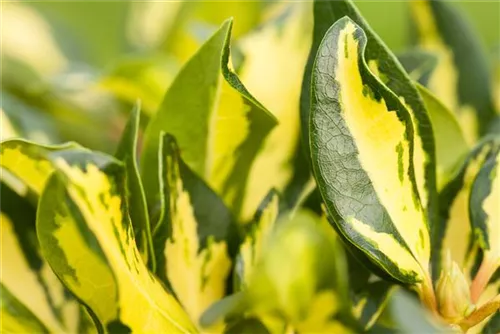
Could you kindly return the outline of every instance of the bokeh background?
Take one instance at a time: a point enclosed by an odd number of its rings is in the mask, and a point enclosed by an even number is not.
[[[90,1],[2,1],[2,74],[2,115],[6,113],[13,124],[31,139],[48,143],[75,140],[90,148],[110,152],[118,139],[128,111],[137,98],[141,98],[144,113],[143,122],[154,112],[168,86],[182,65],[227,17],[234,17],[233,40],[237,41],[264,22],[275,2],[249,1],[221,1],[217,2],[195,1],[174,2]],[[409,21],[407,3],[403,1],[366,1],[355,1],[373,28],[394,51],[403,51],[408,47]],[[500,1],[457,1],[452,3],[463,12],[477,32],[486,55],[491,61],[492,70],[499,63],[500,47]],[[233,51],[233,57],[238,57],[237,46]],[[89,133],[89,124],[94,131]]]

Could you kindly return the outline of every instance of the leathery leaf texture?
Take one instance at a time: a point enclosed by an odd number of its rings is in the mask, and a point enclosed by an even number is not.
[[[430,241],[428,220],[420,195],[415,171],[424,169],[424,161],[415,159],[414,148],[418,138],[413,129],[411,116],[405,104],[370,71],[365,58],[367,38],[362,28],[346,16],[337,22],[329,29],[319,47],[313,68],[311,97],[310,134],[312,162],[319,188],[326,205],[327,211],[344,235],[349,240],[392,276],[405,283],[415,283],[426,279],[430,256]]]

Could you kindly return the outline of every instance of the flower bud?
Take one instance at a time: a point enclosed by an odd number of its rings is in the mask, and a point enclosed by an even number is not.
[[[469,284],[465,276],[456,263],[447,256],[446,265],[442,272],[437,284],[437,300],[440,314],[446,319],[450,321],[457,321],[467,316],[475,309],[475,305],[471,301]]]

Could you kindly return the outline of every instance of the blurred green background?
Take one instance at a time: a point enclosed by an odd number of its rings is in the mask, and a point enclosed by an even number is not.
[[[239,38],[259,27],[279,4],[275,1],[187,1],[181,2],[139,1],[2,1],[2,72],[2,110],[26,138],[47,143],[75,140],[90,148],[108,152],[113,150],[132,104],[139,98],[142,102],[143,125],[156,110],[166,90],[180,68],[220,24],[229,17],[234,17],[233,42],[233,58],[237,59]],[[409,26],[408,2],[402,1],[377,1],[357,0],[356,3],[372,27],[395,52],[402,51],[408,46]],[[457,1],[452,4],[462,11],[477,32],[487,58],[493,66],[498,67],[500,51],[500,1]],[[94,133],[89,137],[88,128],[94,128]]]
[[[188,6],[200,8],[189,12],[180,8],[180,3],[156,3],[120,1],[79,2],[73,1],[62,2],[50,1],[31,2],[27,1],[24,4],[34,9],[46,19],[56,40],[69,59],[99,65],[105,65],[115,56],[136,49],[140,43],[140,34],[134,34],[134,30],[157,29],[168,29],[169,24],[183,16],[194,16],[213,24],[219,24],[229,16],[235,16],[235,30],[243,32],[260,21],[255,7],[264,7],[271,2],[246,2],[230,1],[212,2],[200,1],[190,2]],[[372,26],[393,50],[400,50],[405,47],[408,34],[408,20],[407,5],[405,1],[377,1],[357,0],[356,3]],[[452,1],[462,11],[479,33],[481,41],[488,52],[498,47],[500,39],[500,1]],[[4,29],[10,30],[9,25],[4,23]],[[151,42],[143,40],[146,45]],[[10,15],[7,10],[4,15]],[[162,20],[166,22],[153,22]]]

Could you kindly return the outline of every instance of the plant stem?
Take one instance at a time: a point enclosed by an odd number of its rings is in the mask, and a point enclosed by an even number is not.
[[[495,312],[500,309],[500,295],[498,295],[486,303],[467,317],[460,322],[459,325],[465,333],[469,328],[470,328],[476,325]]]
[[[440,318],[439,312],[438,312],[436,299],[433,286],[432,281],[428,275],[427,274],[421,284],[420,295],[421,300],[432,313],[435,316]]]
[[[479,299],[484,289],[487,285],[493,275],[498,268],[499,264],[499,261],[490,256],[486,252],[484,257],[479,269],[471,285],[471,299],[473,303],[477,303],[478,299]]]

